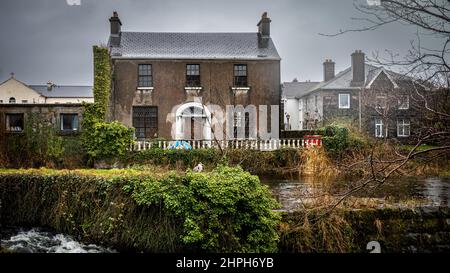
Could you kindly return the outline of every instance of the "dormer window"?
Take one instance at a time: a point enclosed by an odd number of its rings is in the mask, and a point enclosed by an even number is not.
[[[398,109],[402,110],[406,110],[409,109],[409,97],[408,95],[405,95],[401,96],[398,100]]]
[[[200,65],[198,64],[189,64],[187,65],[186,66],[186,86],[189,87],[199,87],[201,86],[200,77]]]
[[[238,65],[234,65],[234,86],[237,87],[246,87],[248,86],[247,75],[247,65],[243,64],[236,64]]]
[[[9,100],[9,103],[16,103],[16,99],[13,97],[12,96]]]
[[[152,87],[153,85],[152,66],[151,64],[140,64],[138,67],[138,87]]]

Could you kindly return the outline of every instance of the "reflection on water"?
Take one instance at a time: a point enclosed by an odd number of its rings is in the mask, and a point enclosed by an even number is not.
[[[432,206],[450,206],[450,177],[444,178],[425,178],[407,177],[409,178],[394,179],[386,182],[382,186],[376,187],[368,187],[363,190],[353,194],[354,197],[387,198],[396,202],[411,199],[418,199],[424,201],[423,205]],[[268,185],[275,198],[282,204],[283,209],[290,210],[294,209],[306,198],[319,195],[325,192],[336,194],[344,192],[350,187],[348,182],[344,181],[319,181],[312,178],[289,179],[261,178],[262,183]]]
[[[33,228],[35,229],[25,230],[13,231],[8,235],[3,234],[2,238],[7,238],[1,240],[1,246],[16,253],[110,253],[115,251],[92,244],[86,245],[76,241],[70,236],[42,230],[43,229]]]

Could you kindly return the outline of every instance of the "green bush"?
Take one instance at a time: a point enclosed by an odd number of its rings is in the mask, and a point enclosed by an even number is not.
[[[355,151],[360,150],[366,148],[370,145],[370,140],[361,133],[354,129],[350,126],[345,124],[331,124],[319,130],[322,137],[322,141],[327,153],[334,157],[342,157],[345,152],[351,150]]]
[[[127,127],[116,121],[111,123],[101,122],[95,123],[89,133],[90,138],[85,143],[88,155],[93,159],[100,159],[119,158],[123,156],[133,143],[133,139],[134,129]]]
[[[206,252],[277,252],[278,235],[276,230],[281,216],[272,210],[278,208],[278,204],[271,196],[267,187],[260,184],[258,177],[245,172],[240,168],[221,166],[211,172],[178,174],[174,172],[166,174],[142,172],[133,170],[93,170],[60,171],[50,169],[28,170],[0,170],[0,198],[2,202],[2,224],[15,225],[45,226],[97,243],[123,250],[131,249],[136,251],[157,252],[201,251]]]
[[[210,173],[195,173],[188,171],[185,178],[181,179],[175,174],[164,180],[150,181],[143,181],[125,189],[132,192],[132,196],[138,204],[150,206],[162,204],[165,209],[172,212],[183,220],[183,234],[181,239],[183,243],[197,247],[209,252],[273,252],[277,250],[278,235],[276,229],[280,219],[279,215],[272,210],[278,207],[277,203],[271,196],[267,187],[260,184],[258,177],[245,172],[239,167],[235,168],[224,166],[220,166]]]

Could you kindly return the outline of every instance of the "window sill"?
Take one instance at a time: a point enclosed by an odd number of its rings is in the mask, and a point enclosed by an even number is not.
[[[245,95],[249,92],[250,88],[251,87],[231,87],[232,91],[233,91],[234,95]]]
[[[78,130],[61,130],[60,133],[60,135],[76,135],[80,134],[80,131]]]
[[[152,90],[155,88],[153,87],[137,87],[137,90]]]
[[[184,88],[186,91],[197,90],[201,90],[204,88],[202,87],[186,87]]]

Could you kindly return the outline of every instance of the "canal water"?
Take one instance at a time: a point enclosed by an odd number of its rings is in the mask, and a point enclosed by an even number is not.
[[[450,206],[450,177],[433,177],[425,178],[409,177],[385,182],[382,186],[371,188],[369,187],[352,195],[355,197],[368,198],[375,198],[381,200],[389,199],[393,203],[405,201],[413,199],[419,201],[422,206]],[[336,194],[346,192],[349,184],[344,181],[325,181],[312,178],[287,179],[267,178],[261,178],[262,183],[268,185],[273,195],[281,204],[283,210],[292,210],[296,208],[307,199],[325,193]]]
[[[75,240],[70,236],[39,228],[33,228],[31,229],[2,229],[2,238],[0,245],[3,248],[15,253],[114,253],[114,250],[91,244],[84,244]]]

